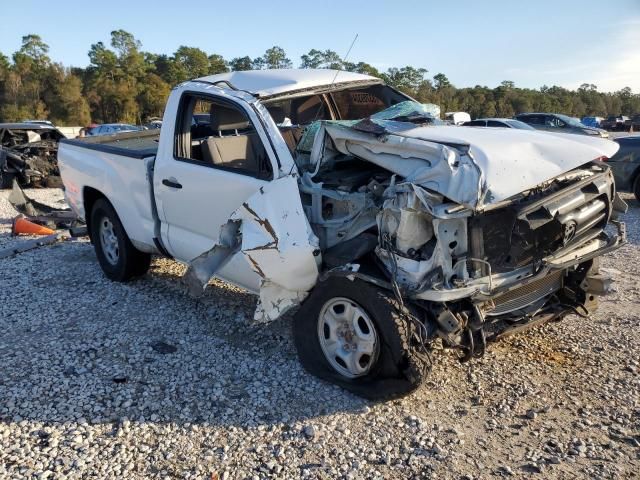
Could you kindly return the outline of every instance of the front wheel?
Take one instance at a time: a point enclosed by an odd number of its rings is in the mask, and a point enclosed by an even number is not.
[[[415,390],[423,381],[427,366],[416,354],[412,345],[413,327],[397,309],[395,300],[391,293],[358,279],[352,280],[340,277],[331,277],[317,285],[295,315],[293,331],[295,343],[301,363],[310,373],[336,384],[360,396],[374,400],[383,400],[403,396]]]
[[[123,282],[146,273],[150,265],[151,255],[140,251],[134,247],[127,235],[113,206],[105,199],[99,199],[94,204],[91,214],[91,237],[97,257],[103,271],[108,278],[114,281]]]

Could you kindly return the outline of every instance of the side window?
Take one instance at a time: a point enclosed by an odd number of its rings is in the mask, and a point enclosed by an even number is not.
[[[313,122],[317,120],[322,120],[331,119],[331,115],[328,111],[326,104],[322,96],[318,95],[308,97],[304,97],[296,99],[292,99],[291,110],[292,122],[299,125],[305,125]]]
[[[556,117],[550,116],[546,116],[545,119],[545,125],[549,127],[556,128],[562,128],[566,126],[566,125],[563,121]]]
[[[263,144],[248,116],[239,106],[209,97],[186,94],[182,97],[178,118],[174,148],[175,157],[180,160],[200,163],[204,166],[227,170],[264,179],[271,179],[273,175],[270,161]]]
[[[493,120],[489,120],[487,123],[487,126],[490,127],[505,127],[508,126],[501,122]]]
[[[522,117],[522,121],[531,125],[544,125],[544,117],[540,116],[532,115],[533,116]]]
[[[483,120],[474,120],[472,121],[466,122],[462,125],[467,126],[479,126],[483,127],[486,126],[486,122]]]

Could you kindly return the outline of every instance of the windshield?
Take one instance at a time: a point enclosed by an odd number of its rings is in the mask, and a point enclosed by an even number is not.
[[[559,114],[555,115],[567,124],[574,127],[584,127],[586,126],[576,119],[565,115]]]
[[[265,101],[265,105],[277,125],[284,126],[298,125],[302,126],[307,125],[317,120],[356,120],[366,118],[397,104],[411,99],[405,95],[386,85],[379,84],[362,87],[347,88],[326,94],[315,94],[271,101]]]

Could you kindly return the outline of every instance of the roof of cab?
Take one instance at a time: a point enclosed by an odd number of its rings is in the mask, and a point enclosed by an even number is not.
[[[379,79],[368,75],[339,70],[323,69],[267,69],[262,70],[236,71],[198,78],[194,81],[204,81],[210,83],[226,81],[237,89],[246,91],[261,97],[267,97],[300,90],[329,86],[334,83],[339,84],[347,82],[383,82]]]

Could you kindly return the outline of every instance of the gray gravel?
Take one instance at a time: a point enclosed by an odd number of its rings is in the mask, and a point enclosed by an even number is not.
[[[617,292],[605,299],[592,321],[572,316],[494,345],[482,359],[461,366],[452,354],[440,353],[429,380],[419,391],[402,400],[380,404],[369,403],[305,374],[298,363],[290,334],[290,317],[259,328],[249,324],[255,304],[253,296],[222,282],[215,282],[202,299],[194,300],[184,293],[177,280],[184,268],[175,262],[157,259],[146,277],[128,284],[110,283],[101,273],[90,245],[86,241],[62,243],[26,252],[0,262],[0,478],[196,478],[200,479],[285,478],[436,478],[469,479],[499,477],[528,478],[638,478],[640,462],[640,207],[626,194],[632,210],[626,215],[630,244],[603,260],[617,280]],[[15,214],[0,191],[0,246],[19,241],[8,237],[8,220]],[[30,191],[36,199],[54,204],[62,197],[57,190]]]

